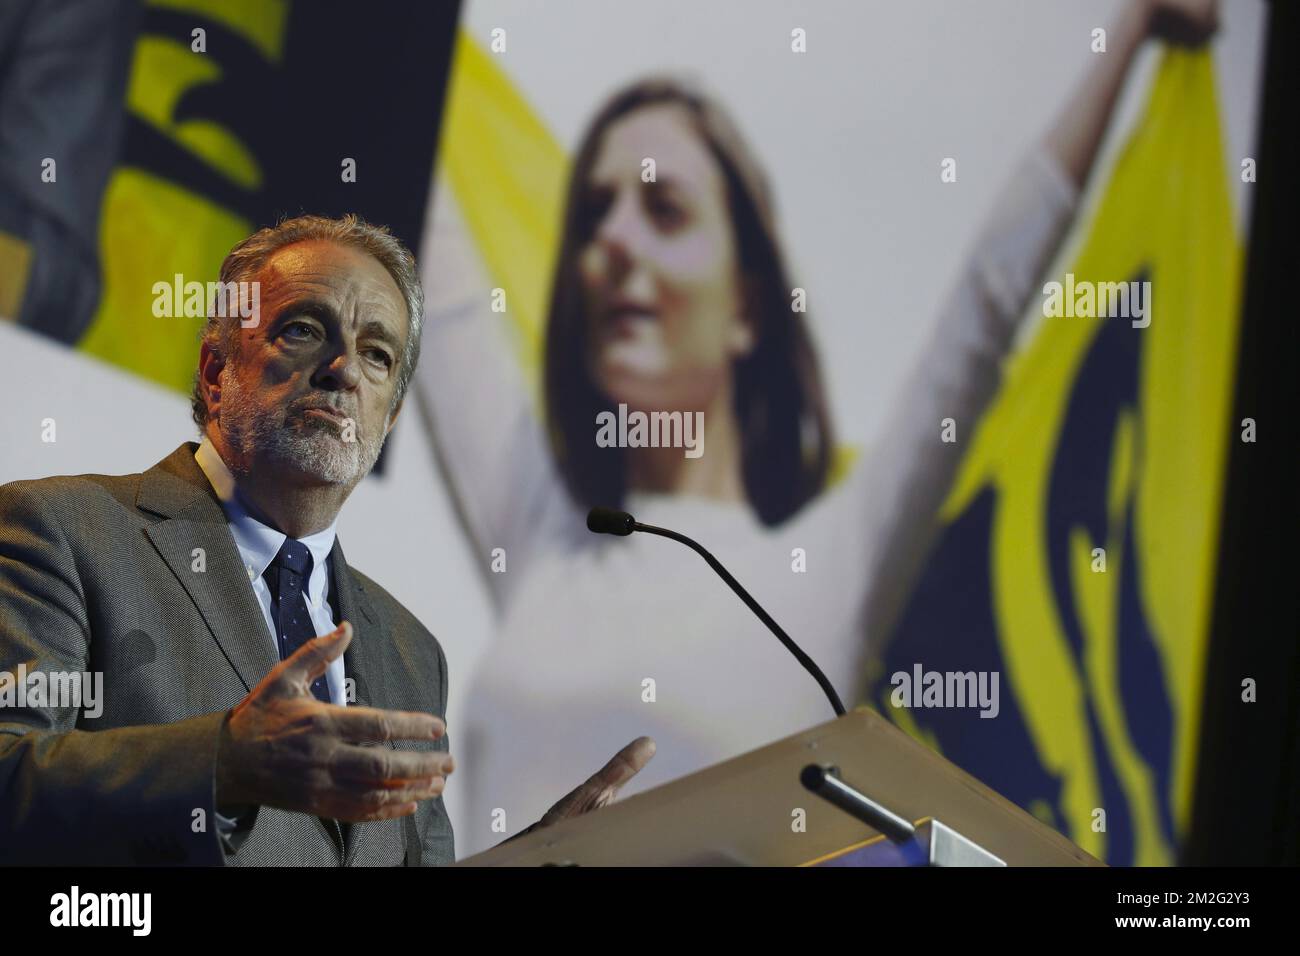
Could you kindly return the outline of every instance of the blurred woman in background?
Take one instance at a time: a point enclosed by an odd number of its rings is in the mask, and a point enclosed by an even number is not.
[[[680,530],[705,543],[822,667],[849,707],[860,700],[867,644],[884,638],[923,559],[964,445],[941,441],[941,421],[950,417],[967,437],[999,384],[1000,366],[1042,275],[1073,220],[1074,208],[1132,58],[1148,34],[1199,44],[1215,27],[1214,0],[1133,0],[1109,30],[1110,53],[1098,60],[1037,149],[1024,159],[1002,192],[876,445],[835,482],[835,437],[806,315],[792,309],[792,286],[775,229],[771,191],[753,154],[721,107],[697,90],[663,78],[637,82],[613,96],[589,124],[573,160],[546,333],[543,415],[539,416],[490,304],[490,285],[468,242],[452,196],[439,189],[424,260],[429,309],[417,394],[434,423],[439,455],[477,554],[503,556],[505,572],[486,575],[501,625],[468,693],[461,792],[480,826],[460,835],[462,855],[497,842],[491,814],[504,808],[509,832],[535,819],[611,750],[639,733],[655,737],[658,753],[626,793],[654,786],[831,718],[829,705],[810,677],[720,581],[677,545],[645,535],[617,540],[587,533],[583,516],[593,504],[625,508],[643,522]],[[597,415],[628,411],[703,413],[703,455],[690,459],[680,447],[598,447]],[[656,159],[655,182],[641,179],[645,157]]]

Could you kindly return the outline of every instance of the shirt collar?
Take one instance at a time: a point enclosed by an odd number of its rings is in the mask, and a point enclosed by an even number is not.
[[[242,500],[234,476],[209,439],[205,435],[195,453],[196,461],[217,494],[251,581],[260,578],[277,555],[287,536],[252,516]],[[313,559],[313,568],[308,585],[309,598],[316,604],[324,599],[329,577],[325,572],[326,561],[335,543],[337,518],[327,528],[299,539],[309,550]]]

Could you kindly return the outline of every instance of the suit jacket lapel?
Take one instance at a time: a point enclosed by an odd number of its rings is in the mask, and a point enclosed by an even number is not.
[[[218,498],[194,458],[195,443],[184,443],[172,454],[142,475],[136,506],[171,519],[146,527],[146,535],[190,596],[208,628],[248,691],[278,662],[274,639],[270,634]]]
[[[330,557],[333,579],[332,583],[336,590],[340,620],[350,622],[353,627],[353,638],[344,656],[346,673],[353,681],[354,693],[351,702],[361,706],[384,706],[373,702],[383,698],[384,666],[386,662],[389,641],[380,617],[374,610],[359,582],[350,572],[337,536]]]
[[[273,636],[268,630],[221,504],[193,455],[198,445],[187,442],[142,475],[136,506],[169,519],[148,526],[146,535],[190,596],[208,628],[248,691],[279,661]],[[352,703],[361,706],[391,707],[385,692],[385,678],[397,664],[391,638],[358,580],[351,574],[337,537],[329,559],[340,619],[352,622],[354,634],[344,659],[346,676],[353,681]],[[360,841],[357,826],[341,823],[343,846],[339,848],[345,862],[354,856]],[[323,829],[337,847],[339,831],[322,819]],[[202,565],[194,550],[202,549]]]
[[[367,596],[363,586],[350,572],[337,536],[329,558],[341,622],[349,621],[353,628],[353,638],[344,655],[346,676],[352,680],[353,692],[350,702],[354,705],[381,708],[390,706],[385,690],[386,676],[394,665],[391,637]],[[345,847],[344,860],[349,863],[357,852],[363,830],[354,824],[344,822],[342,826]],[[391,749],[398,749],[391,740],[385,744]]]

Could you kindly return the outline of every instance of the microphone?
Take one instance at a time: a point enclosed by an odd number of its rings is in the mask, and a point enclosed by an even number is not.
[[[587,517],[587,527],[591,532],[626,536],[636,531],[665,537],[686,545],[700,555],[794,656],[817,682],[828,698],[837,717],[845,714],[845,709],[833,686],[820,668],[785,632],[714,556],[692,539],[674,531],[637,522],[629,513],[597,505],[590,510]]]
[[[629,513],[599,506],[591,508],[587,517],[587,528],[594,533],[603,533],[624,536],[630,535],[635,529],[636,522]]]

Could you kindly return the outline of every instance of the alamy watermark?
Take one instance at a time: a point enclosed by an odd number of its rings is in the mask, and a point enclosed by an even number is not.
[[[103,672],[82,672],[27,670],[26,664],[19,664],[16,673],[0,670],[0,708],[17,707],[84,708],[86,718],[98,718],[103,713]]]
[[[894,707],[911,709],[930,708],[980,708],[980,718],[995,718],[999,712],[999,671],[925,671],[921,663],[915,663],[911,672],[899,671],[891,675],[890,682],[894,687],[890,699]]]
[[[1152,294],[1150,281],[1107,282],[1077,281],[1073,273],[1066,273],[1064,284],[1056,281],[1047,282],[1043,288],[1043,316],[1050,318],[1069,317],[1098,318],[1129,317],[1133,328],[1147,328],[1152,320]]]
[[[73,885],[68,893],[56,893],[51,898],[50,925],[56,927],[130,927],[134,936],[149,936],[151,931],[151,909],[152,895],[148,892],[114,893],[82,893],[77,885]]]
[[[208,317],[211,302],[211,314],[222,318],[239,316],[242,328],[258,327],[260,319],[260,281],[212,282],[185,281],[183,275],[178,273],[171,282],[161,281],[154,283],[151,290],[154,296],[152,309],[154,317]]]
[[[637,410],[629,412],[627,404],[619,403],[617,415],[612,411],[601,411],[596,416],[596,445],[601,448],[618,447],[682,447],[686,458],[700,458],[704,452],[703,412],[657,411],[648,413]]]

